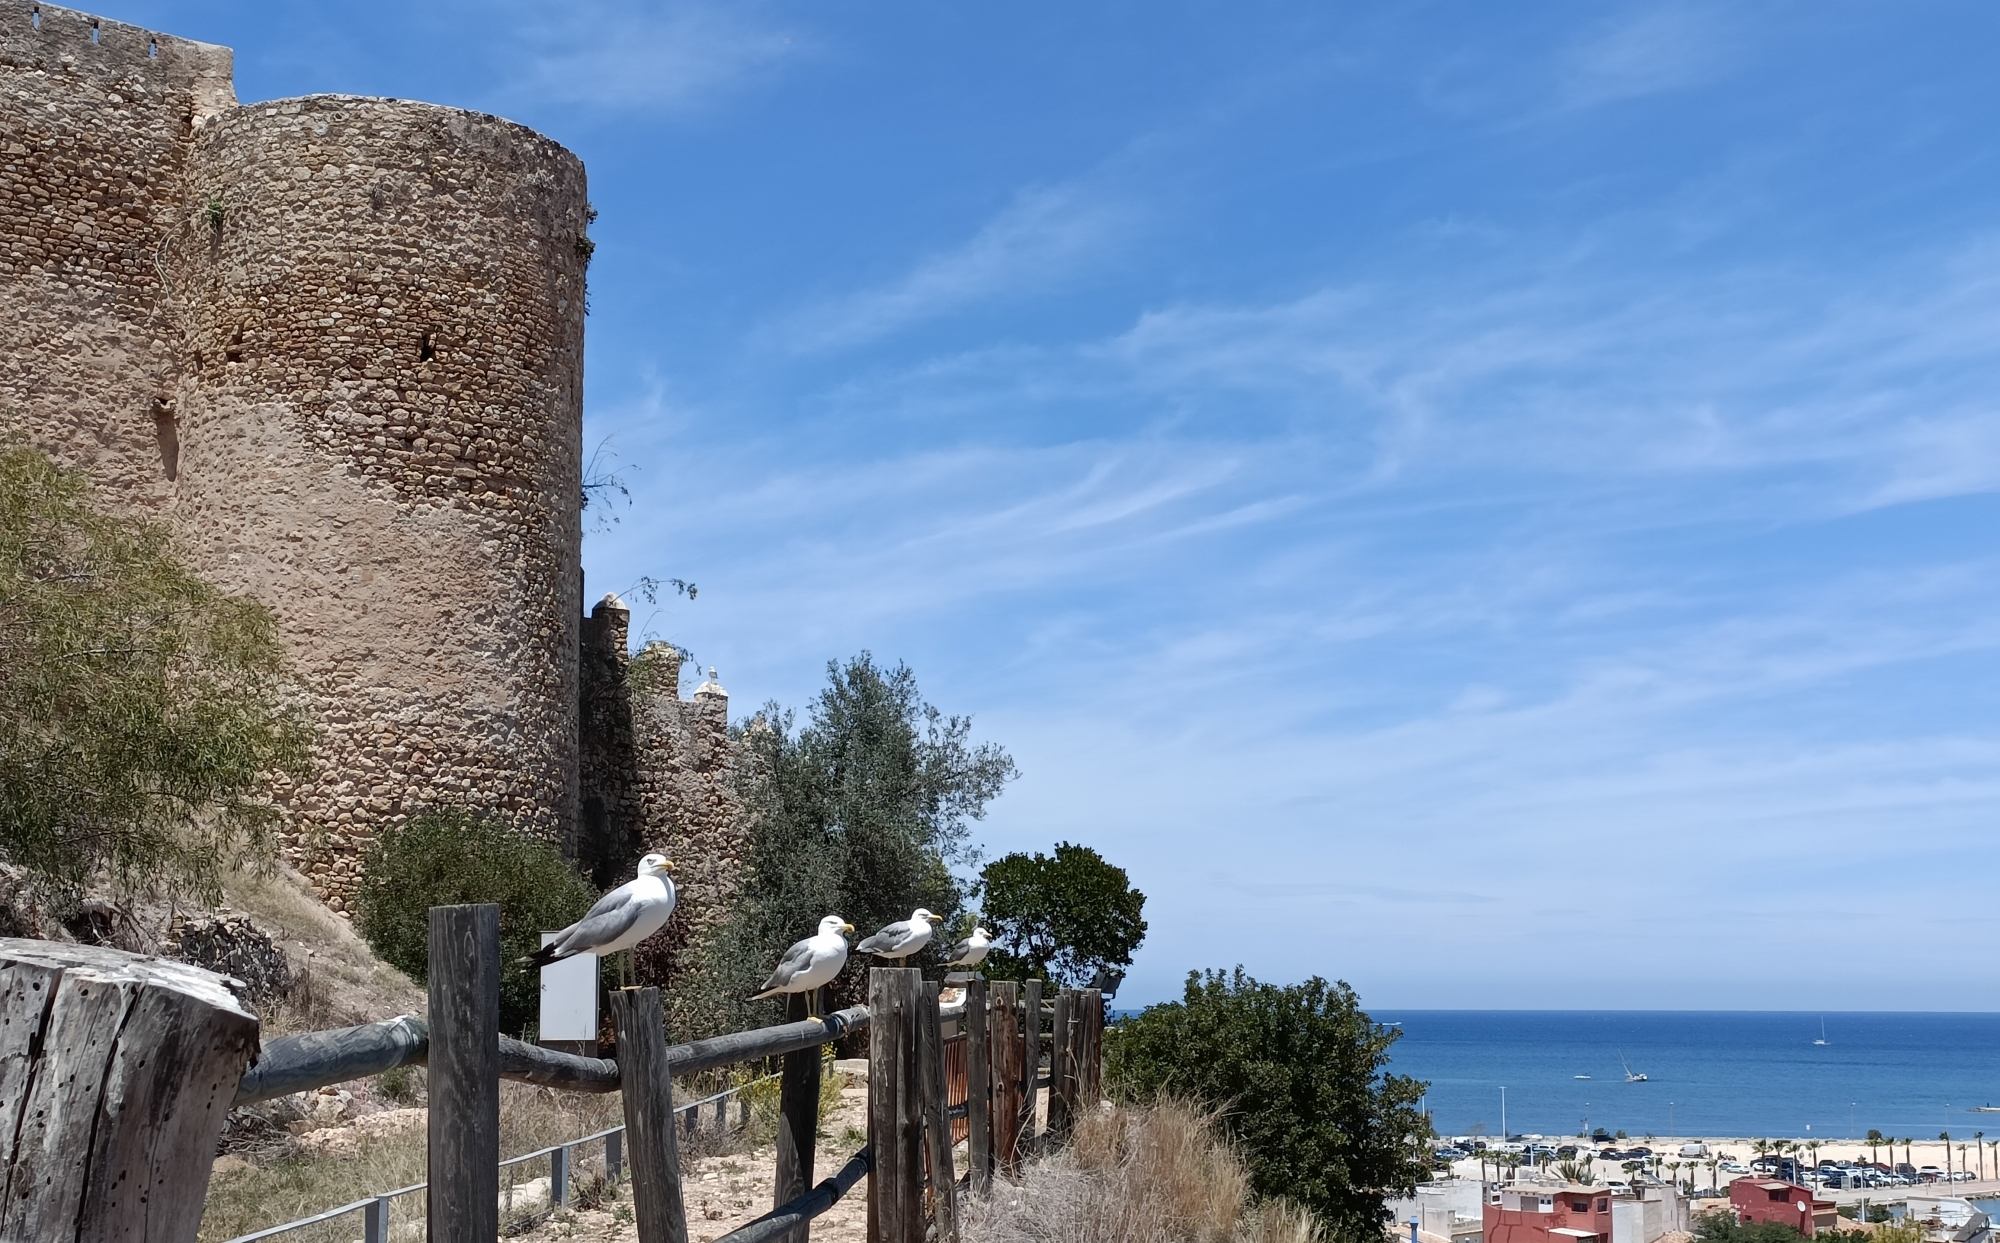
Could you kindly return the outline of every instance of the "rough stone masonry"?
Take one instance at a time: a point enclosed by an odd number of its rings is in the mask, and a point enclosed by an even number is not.
[[[335,910],[346,910],[374,833],[432,804],[485,809],[558,841],[594,871],[618,872],[647,847],[673,850],[726,890],[733,883],[736,848],[725,694],[710,686],[691,703],[628,702],[622,622],[615,651],[581,642],[581,398],[588,207],[582,162],[552,140],[496,116],[412,101],[329,95],[239,105],[229,50],[27,0],[0,2],[0,437],[23,438],[90,476],[100,505],[168,522],[199,573],[274,608],[294,666],[316,701],[319,730],[311,776],[282,790],[286,849]]]

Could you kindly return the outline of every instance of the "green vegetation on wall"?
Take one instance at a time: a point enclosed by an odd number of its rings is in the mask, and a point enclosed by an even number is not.
[[[303,771],[312,734],[286,676],[274,620],[263,605],[222,593],[181,566],[164,527],[105,515],[90,507],[86,480],[27,447],[0,445],[0,854],[65,893],[104,873],[123,886],[150,885],[215,899],[221,874],[241,857],[263,852],[278,815],[264,794],[273,773]]]
[[[358,900],[358,930],[378,955],[422,984],[428,980],[429,907],[465,903],[498,903],[501,909],[501,1030],[517,1034],[539,1019],[539,975],[518,961],[540,947],[539,933],[561,929],[581,917],[599,896],[552,844],[470,811],[447,808],[422,812],[401,826],[384,829],[370,851]]]
[[[1189,974],[1182,1001],[1152,1006],[1105,1034],[1106,1078],[1113,1089],[1141,1100],[1184,1099],[1222,1110],[1222,1126],[1243,1148],[1258,1195],[1288,1197],[1312,1209],[1337,1239],[1371,1243],[1381,1238],[1387,1196],[1408,1196],[1428,1174],[1430,1127],[1417,1105],[1427,1085],[1410,1077],[1387,1074],[1388,1049],[1401,1033],[1373,1023],[1347,985],[1314,978],[1294,987],[1259,983],[1240,969]]]

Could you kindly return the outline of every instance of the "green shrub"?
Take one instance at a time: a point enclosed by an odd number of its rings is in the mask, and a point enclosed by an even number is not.
[[[538,1020],[539,980],[536,971],[518,961],[538,948],[540,931],[563,928],[582,916],[599,896],[552,844],[466,810],[443,809],[422,812],[401,826],[383,830],[370,850],[358,903],[358,929],[378,955],[422,984],[427,981],[430,906],[470,903],[499,903],[502,959],[500,1021],[502,1031],[518,1034]]]
[[[1241,969],[1190,974],[1182,1001],[1152,1006],[1105,1035],[1106,1076],[1114,1088],[1142,1101],[1185,1099],[1220,1110],[1223,1129],[1242,1147],[1258,1196],[1287,1198],[1311,1208],[1337,1240],[1380,1240],[1388,1195],[1413,1195],[1416,1183],[1428,1176],[1430,1126],[1417,1107],[1426,1085],[1409,1077],[1384,1074],[1388,1048],[1400,1033],[1374,1024],[1347,985],[1313,978],[1297,986],[1267,985],[1250,978]]]

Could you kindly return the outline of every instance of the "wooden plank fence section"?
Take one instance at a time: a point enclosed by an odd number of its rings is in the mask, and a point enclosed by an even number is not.
[[[428,1216],[432,1243],[489,1243],[498,1235],[499,1093],[497,1032],[499,1007],[499,908],[497,903],[435,907],[430,909],[428,1001],[433,1046],[428,1074]]]
[[[6,1040],[0,1060],[0,1239],[194,1239],[231,1085],[256,1049],[258,1020],[235,999],[218,975],[190,966],[94,947],[0,938],[0,1032]]]
[[[1040,1077],[1042,1010],[1042,980],[1031,979],[1025,982],[1023,1002],[1023,1059],[1024,1095],[1021,1102],[1020,1129],[1016,1144],[1022,1158],[1038,1150],[1036,1113],[1039,1090],[1035,1083]]]
[[[1069,1059],[1073,1050],[1069,1035],[1071,1024],[1072,990],[1060,989],[1055,1000],[1050,1038],[1050,1085],[1047,1106],[1047,1141],[1059,1144],[1067,1140],[1074,1095],[1072,1090],[1073,1080]]]
[[[868,1202],[868,1236],[871,1243],[925,1243],[926,1223],[923,1208],[923,1145],[918,1023],[923,999],[921,971],[907,968],[874,968],[869,976],[869,1008],[873,1023],[870,1043],[868,1145],[873,1155]]]
[[[936,1224],[935,1238],[941,1240],[957,1238],[956,1177],[952,1157],[952,1127],[943,1058],[944,1048],[938,982],[925,982],[919,1032],[920,1077],[924,1111],[923,1126],[926,1148],[926,1164],[932,1217]]]
[[[785,1238],[790,1231],[803,1228],[811,1219],[824,1213],[842,1198],[860,1178],[870,1173],[872,1150],[865,1148],[846,1163],[841,1170],[804,1195],[775,1209],[770,1213],[718,1238],[714,1243],[774,1243]]]
[[[1022,1084],[1022,1045],[1017,982],[996,980],[990,986],[990,1039],[993,1052],[992,1089],[992,1154],[1000,1172],[1011,1175],[1017,1170]]]
[[[623,1084],[622,1093],[633,1185],[633,1197],[639,1243],[687,1243],[687,1227],[673,1114],[671,1076],[667,1058],[663,1012],[658,988],[620,990],[610,995]]]
[[[966,983],[967,1004],[965,1016],[968,1038],[967,1052],[968,1062],[967,1097],[969,1183],[973,1193],[983,1195],[990,1190],[992,1163],[991,1092],[992,1048],[990,1041],[987,981],[982,978]]]
[[[774,1204],[784,1205],[807,1193],[813,1183],[822,1071],[820,1046],[785,1053],[781,1067],[779,1123],[776,1150]],[[787,1019],[793,1022],[805,1021],[823,990],[811,994],[791,994],[786,998]],[[779,1237],[787,1243],[809,1243],[809,1225],[803,1220]]]

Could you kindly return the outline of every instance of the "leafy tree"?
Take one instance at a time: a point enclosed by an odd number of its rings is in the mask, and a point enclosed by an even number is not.
[[[982,872],[981,919],[998,943],[988,957],[988,973],[998,978],[1046,978],[1074,987],[1086,985],[1100,968],[1127,968],[1148,927],[1142,916],[1145,896],[1131,886],[1126,871],[1107,863],[1093,848],[1060,842],[1053,855],[1013,853],[989,863]]]
[[[1105,1036],[1106,1078],[1122,1090],[1144,1100],[1164,1095],[1190,1098],[1221,1109],[1224,1128],[1243,1148],[1259,1195],[1288,1197],[1311,1207],[1337,1238],[1357,1243],[1379,1240],[1386,1220],[1385,1198],[1412,1195],[1417,1182],[1427,1176],[1429,1123],[1417,1106],[1428,1084],[1385,1072],[1389,1048],[1401,1033],[1375,1024],[1359,1006],[1352,988],[1315,977],[1293,987],[1262,984],[1239,969],[1189,974],[1182,1001],[1152,1006]]]
[[[539,972],[518,961],[540,947],[539,932],[565,927],[583,915],[599,895],[552,844],[465,809],[425,810],[402,825],[383,829],[371,847],[358,898],[358,930],[380,957],[424,984],[428,975],[429,907],[465,903],[498,903],[500,907],[502,1031],[518,1033],[539,1019]]]
[[[1780,1222],[1737,1223],[1729,1212],[1707,1212],[1696,1215],[1692,1224],[1696,1243],[1798,1243],[1803,1236],[1797,1229]]]
[[[971,718],[945,715],[922,699],[913,673],[904,665],[884,669],[866,652],[844,663],[828,662],[828,682],[796,728],[793,714],[772,703],[738,732],[746,757],[739,777],[753,846],[738,908],[711,945],[706,997],[677,1008],[676,1034],[770,1019],[768,1008],[749,1009],[744,1001],[790,943],[810,934],[823,916],[839,912],[865,935],[924,906],[950,921],[963,906],[963,888],[951,868],[975,861],[968,846],[969,826],[1016,773],[1013,761],[999,745],[971,742]],[[852,966],[832,986],[838,1005],[860,1000],[863,974]]]
[[[214,899],[222,872],[233,860],[264,850],[277,813],[264,794],[270,774],[303,771],[312,735],[301,706],[289,692],[273,615],[257,602],[226,595],[189,572],[176,557],[164,527],[94,511],[84,478],[26,447],[0,445],[0,853],[71,897],[93,876],[107,874],[123,887],[144,881]]]

